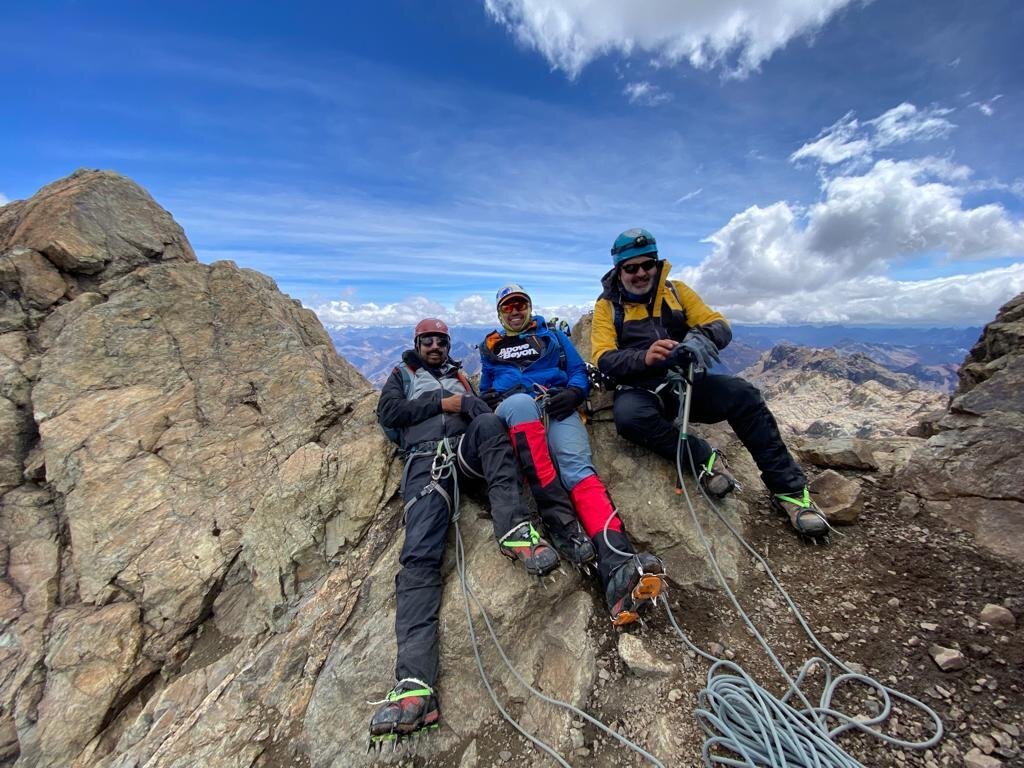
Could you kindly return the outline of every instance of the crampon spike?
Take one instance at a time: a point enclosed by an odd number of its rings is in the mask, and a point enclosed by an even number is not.
[[[661,576],[656,574],[644,574],[640,579],[633,591],[633,595],[636,600],[649,600],[656,602],[658,596],[661,592],[663,588],[663,581]]]
[[[612,623],[614,627],[622,629],[621,628],[638,620],[640,617],[638,613],[634,611],[622,611],[617,616],[612,618]]]

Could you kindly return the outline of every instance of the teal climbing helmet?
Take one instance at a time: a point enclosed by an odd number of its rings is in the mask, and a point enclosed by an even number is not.
[[[655,238],[649,231],[641,228],[632,228],[621,233],[615,240],[611,250],[613,265],[617,266],[627,260],[639,256],[650,254],[657,255],[658,250]]]

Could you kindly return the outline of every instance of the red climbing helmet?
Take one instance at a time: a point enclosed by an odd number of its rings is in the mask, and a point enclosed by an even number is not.
[[[415,347],[420,336],[429,334],[434,335],[442,335],[450,339],[448,326],[442,321],[436,318],[424,318],[415,326],[413,343]]]

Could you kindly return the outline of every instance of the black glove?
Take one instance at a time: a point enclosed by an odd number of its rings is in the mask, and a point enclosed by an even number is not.
[[[583,391],[576,387],[569,387],[557,390],[553,394],[549,392],[548,396],[545,402],[545,411],[550,419],[561,421],[573,413],[583,401],[584,397]]]
[[[492,409],[479,397],[467,394],[463,395],[461,404],[460,413],[465,415],[470,421],[481,415],[491,415]]]
[[[686,368],[691,361],[699,368],[706,370],[710,369],[715,362],[720,360],[718,349],[712,340],[698,331],[690,330],[682,342],[674,348],[666,362],[669,367]]]
[[[483,401],[493,412],[503,400],[503,393],[493,389],[490,389],[485,391],[481,392],[480,397]]]

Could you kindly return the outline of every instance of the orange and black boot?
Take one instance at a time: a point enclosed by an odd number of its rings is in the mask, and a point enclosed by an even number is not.
[[[440,711],[437,697],[432,688],[422,681],[415,678],[406,678],[399,681],[381,702],[382,706],[374,713],[369,726],[370,738],[368,750],[380,751],[390,743],[393,750],[398,742],[419,731],[438,728],[440,721]]]
[[[559,557],[557,553],[539,534],[530,522],[523,522],[513,528],[500,538],[498,542],[501,553],[510,559],[522,562],[528,574],[538,576],[544,576],[557,568],[559,564]]]
[[[611,573],[606,586],[605,595],[613,626],[624,626],[639,620],[653,607],[664,588],[664,565],[660,559],[650,553],[642,552],[634,555],[618,565]]]
[[[546,431],[541,421],[530,421],[510,427],[509,434],[520,465],[528,482],[546,531],[555,549],[575,567],[584,569],[597,558],[595,549],[578,518],[569,494],[561,483],[548,447]]]

